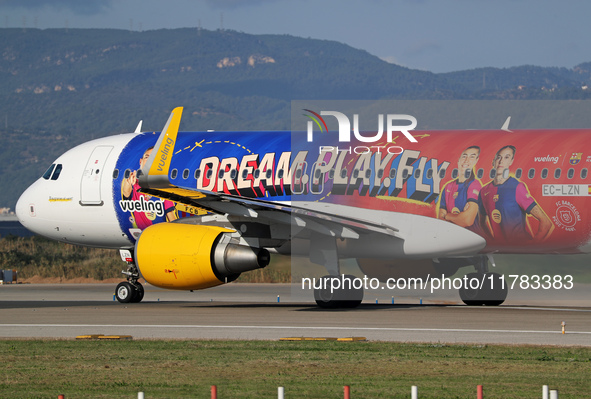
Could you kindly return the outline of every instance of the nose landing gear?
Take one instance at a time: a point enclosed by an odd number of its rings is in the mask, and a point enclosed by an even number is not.
[[[126,261],[128,265],[127,271],[121,271],[126,277],[127,281],[118,284],[115,291],[115,298],[121,303],[137,303],[141,302],[144,296],[144,287],[138,280],[140,277],[139,270],[135,264],[135,263],[129,250],[120,250],[122,259]]]
[[[140,303],[144,296],[144,289],[141,283],[137,282],[133,283],[126,281],[127,282],[122,282],[117,285],[115,295],[117,300],[121,303]]]

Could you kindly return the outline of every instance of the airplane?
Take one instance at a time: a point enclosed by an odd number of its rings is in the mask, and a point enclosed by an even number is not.
[[[141,132],[141,121],[134,133],[101,138],[80,145],[64,153],[20,197],[15,210],[21,223],[32,232],[67,243],[118,249],[127,265],[126,280],[116,287],[116,299],[123,303],[140,303],[145,293],[139,277],[154,286],[177,290],[205,289],[234,281],[241,273],[268,266],[271,253],[304,257],[326,269],[326,275],[313,285],[315,302],[323,308],[354,307],[362,303],[364,287],[334,284],[336,279],[347,280],[340,267],[341,259],[354,258],[365,276],[385,283],[394,277],[424,281],[456,273],[461,268],[474,268],[468,277],[487,284],[461,286],[458,293],[466,305],[501,305],[509,292],[502,275],[488,271],[494,254],[574,254],[591,252],[591,226],[585,223],[591,190],[587,175],[591,154],[586,148],[589,130],[509,130],[508,122],[499,130],[414,131],[415,144],[401,135],[368,143],[355,138],[349,143],[337,142],[335,134],[327,131],[316,134],[311,144],[303,132],[178,132],[183,108],[174,109],[161,132]]]

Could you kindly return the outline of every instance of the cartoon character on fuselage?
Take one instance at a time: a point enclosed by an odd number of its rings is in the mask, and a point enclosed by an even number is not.
[[[172,201],[155,198],[140,192],[140,187],[137,181],[137,171],[132,171],[129,175],[129,177],[122,180],[121,189],[122,196],[124,201],[149,201],[151,200],[163,203],[163,211],[166,221],[171,221],[177,219],[177,216],[175,212],[175,205]],[[156,220],[158,216],[156,212],[152,211],[137,211],[133,211],[133,224],[138,228],[142,230],[158,221]],[[149,147],[144,153],[142,157],[139,161],[140,166],[140,170],[143,168],[151,153],[152,153],[153,147]]]

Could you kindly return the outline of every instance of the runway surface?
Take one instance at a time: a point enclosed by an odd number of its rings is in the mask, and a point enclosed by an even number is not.
[[[392,296],[380,291],[366,293],[366,301],[357,309],[327,310],[317,308],[312,301],[303,301],[287,284],[231,284],[193,293],[166,291],[147,285],[144,301],[138,304],[121,304],[113,300],[114,285],[104,284],[43,284],[0,285],[0,338],[24,337],[69,338],[87,334],[131,335],[136,339],[251,339],[275,340],[284,337],[365,337],[370,340],[405,342],[536,344],[591,346],[591,315],[589,286],[579,286],[567,296],[542,298],[527,292],[511,293],[506,305],[498,307],[469,307],[461,305],[456,292],[439,292],[436,296],[418,292],[397,295],[392,306]],[[566,334],[560,333],[563,320],[566,324]]]

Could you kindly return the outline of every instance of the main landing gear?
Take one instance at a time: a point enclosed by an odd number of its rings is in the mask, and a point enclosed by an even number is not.
[[[355,277],[350,275],[341,275],[337,247],[335,238],[316,233],[310,238],[310,261],[317,264],[324,266],[329,274],[321,278],[321,283],[319,287],[314,287],[314,298],[318,306],[322,308],[354,308],[360,305],[363,299],[364,294],[363,287],[355,288],[354,283]]]
[[[129,251],[122,250],[121,253],[123,259],[127,261],[128,267],[127,271],[121,271],[126,277],[127,281],[118,284],[115,291],[115,298],[121,303],[137,303],[141,302],[144,296],[144,287],[138,280],[140,276],[139,271],[133,260]]]
[[[488,271],[488,258],[480,255],[474,265],[476,273],[468,273],[464,279],[464,283],[459,291],[461,300],[467,305],[472,306],[497,306],[502,304],[506,299],[508,292],[508,287],[502,275]]]
[[[339,277],[327,275],[321,278],[321,288],[314,288],[314,297],[316,302],[319,307],[332,309],[337,308],[354,308],[360,305],[363,299],[364,294],[363,287],[357,288],[352,287],[355,276],[349,275],[343,275]]]

